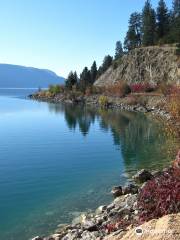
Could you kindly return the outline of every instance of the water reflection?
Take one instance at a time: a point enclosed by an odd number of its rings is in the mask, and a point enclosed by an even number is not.
[[[163,166],[168,165],[170,160],[174,157],[172,153],[176,147],[177,143],[175,138],[172,136],[167,136],[163,124],[143,114],[134,112],[120,111],[108,110],[96,109],[89,107],[68,105],[54,104],[49,104],[49,110],[58,113],[63,113],[67,124],[68,128],[72,130],[79,128],[80,132],[85,136],[89,133],[91,127],[94,123],[96,119],[102,131],[110,131],[112,135],[114,144],[121,152],[122,154],[126,170],[129,172],[134,171],[141,168],[160,168]]]

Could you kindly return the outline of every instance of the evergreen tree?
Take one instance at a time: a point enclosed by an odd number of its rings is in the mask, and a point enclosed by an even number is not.
[[[176,43],[180,43],[180,0],[174,0],[173,3],[172,17],[171,26],[170,37],[171,35],[171,42]]]
[[[112,64],[113,60],[113,57],[109,55],[108,55],[104,57],[102,65],[99,67],[97,75],[97,78],[103,74]]]
[[[155,44],[156,32],[156,15],[154,10],[151,5],[150,0],[147,0],[143,9],[142,18],[142,29],[143,39],[142,37],[143,45],[146,46],[150,46]]]
[[[88,86],[91,85],[91,74],[87,67],[85,67],[80,75],[79,87],[81,91],[85,91]]]
[[[135,12],[131,14],[129,22],[129,26],[124,43],[124,46],[127,51],[128,49],[128,51],[140,46],[141,44],[141,32],[142,22],[142,18],[140,13]]]
[[[91,75],[91,83],[92,85],[95,81],[97,76],[97,68],[96,61],[94,61],[91,67],[90,73]]]
[[[124,53],[123,54],[123,49],[121,41],[117,41],[116,44],[115,53],[115,57],[114,57],[116,61],[117,59],[122,57]]]
[[[161,39],[165,37],[166,34],[167,36],[169,29],[169,19],[168,10],[165,2],[163,1],[165,0],[160,0],[159,3],[157,10],[157,31],[158,39]]]
[[[75,85],[77,85],[78,79],[76,71],[74,73],[71,71],[68,76],[65,83],[66,88],[71,89],[73,89],[71,88]]]
[[[173,12],[175,17],[176,17],[180,16],[180,0],[174,0],[173,3]]]
[[[113,58],[109,55],[107,55],[106,57],[105,55],[102,66],[102,71],[105,72],[112,64]]]
[[[180,45],[180,0],[174,0],[173,5],[174,21],[174,25],[176,29],[175,35],[176,39],[176,43],[177,41]]]

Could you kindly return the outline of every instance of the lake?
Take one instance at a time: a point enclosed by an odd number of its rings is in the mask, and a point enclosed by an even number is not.
[[[110,192],[112,186],[127,183],[132,175],[139,169],[161,169],[169,164],[173,156],[172,152],[175,145],[175,138],[165,132],[166,127],[160,122],[140,113],[108,110],[98,110],[88,107],[53,104],[35,101],[25,98],[32,90],[18,89],[4,90],[0,89],[0,96],[0,235],[0,239],[17,240],[25,240],[37,235],[48,234],[55,230],[59,223],[68,223],[82,212],[95,209],[100,205],[109,203],[112,199]]]

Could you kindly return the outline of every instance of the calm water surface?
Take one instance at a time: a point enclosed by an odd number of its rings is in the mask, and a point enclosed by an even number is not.
[[[0,239],[15,240],[13,239],[24,240],[29,239],[35,235],[48,234],[55,229],[58,224],[69,222],[80,213],[107,203],[111,200],[110,189],[114,185],[127,183],[130,176],[138,169],[144,168],[157,169],[169,164],[172,157],[170,153],[175,142],[173,137],[166,135],[162,124],[142,114],[126,112],[97,110],[89,108],[67,106],[37,102],[22,98],[33,90],[0,91],[0,213]]]

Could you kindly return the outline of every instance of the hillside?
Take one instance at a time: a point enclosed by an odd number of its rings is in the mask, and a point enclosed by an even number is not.
[[[64,78],[58,76],[53,72],[49,70],[33,68],[31,67],[27,67],[15,65],[5,64],[0,64],[0,88],[37,88],[41,87],[42,88],[47,87],[51,84],[60,84],[64,83]]]
[[[174,83],[180,83],[180,62],[178,58],[175,53],[176,47],[165,46],[163,47],[155,46],[152,47],[137,48],[131,51],[120,59],[96,80],[95,85],[98,86],[110,85],[120,80],[125,81],[128,83],[137,82],[142,82],[157,83],[163,81]]]

